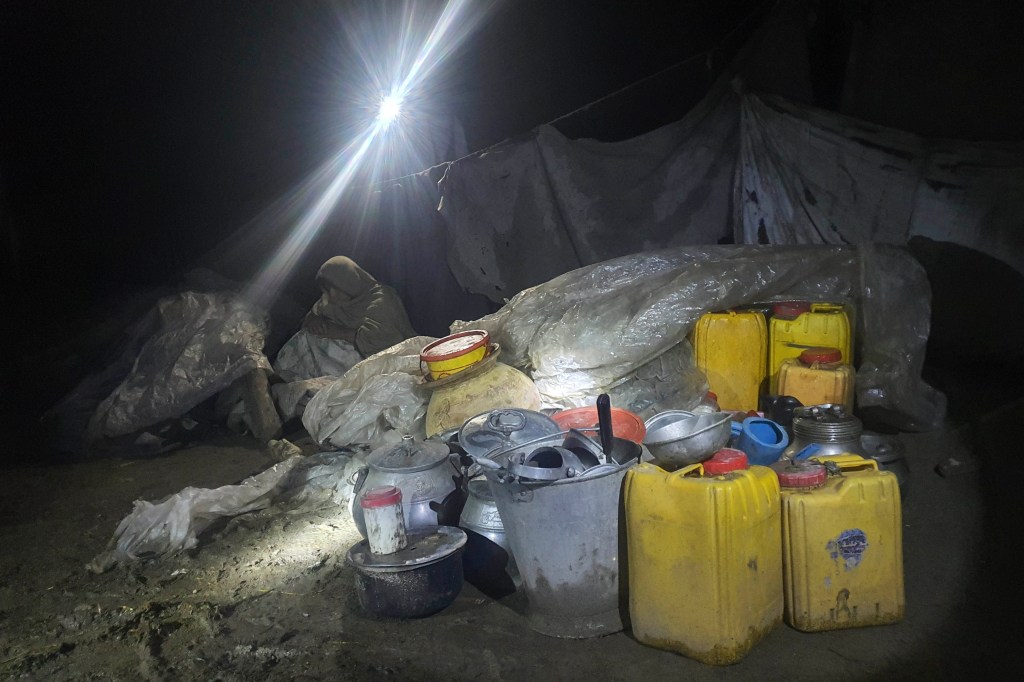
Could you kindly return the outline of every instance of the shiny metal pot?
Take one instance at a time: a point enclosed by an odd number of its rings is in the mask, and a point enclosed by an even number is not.
[[[867,456],[861,444],[862,422],[857,418],[848,414],[842,406],[826,404],[822,405],[794,408],[793,439],[782,455],[782,459],[792,459],[808,445],[817,444],[821,447],[815,453],[816,457],[849,453]]]
[[[407,530],[435,527],[441,525],[456,526],[466,497],[457,458],[452,456],[448,446],[444,443],[418,441],[407,435],[398,445],[384,447],[372,452],[368,458],[368,469],[365,477],[357,483],[353,507],[353,519],[359,532],[366,538],[365,524],[359,501],[365,491],[380,486],[393,485],[401,489],[403,512]]]
[[[468,497],[460,517],[459,525],[466,532],[469,539],[463,554],[463,567],[466,580],[492,598],[499,598],[515,592],[519,579],[519,575],[507,536],[495,502],[486,480],[482,477],[468,482]]]

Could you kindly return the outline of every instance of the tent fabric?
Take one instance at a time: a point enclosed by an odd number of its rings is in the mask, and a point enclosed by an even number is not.
[[[1001,259],[1024,273],[1024,231],[1019,229],[1024,207],[1024,146],[933,140],[863,122],[775,96],[739,92],[723,79],[696,108],[680,121],[631,140],[611,143],[568,139],[547,125],[532,134],[452,164],[441,183],[441,213],[447,224],[450,268],[463,288],[498,301],[569,270],[626,254],[678,245],[717,243],[730,235],[739,244],[855,244],[873,242],[904,244],[914,234],[965,245]]]
[[[1024,273],[1024,233],[1021,229],[1024,204],[1024,145],[932,140],[786,101],[782,97],[747,95],[741,99],[741,142],[734,200],[738,208],[737,241],[748,243],[798,244],[803,243],[853,244],[871,241],[902,244],[914,235],[959,243],[1003,260]]]
[[[463,288],[499,301],[577,267],[640,251],[677,245],[714,243],[729,232],[729,211],[733,165],[737,156],[738,96],[721,80],[712,92],[682,120],[628,141],[611,143],[567,139],[551,126],[542,126],[527,139],[509,143],[451,164],[440,184],[442,199],[440,209],[447,226],[448,264]]]

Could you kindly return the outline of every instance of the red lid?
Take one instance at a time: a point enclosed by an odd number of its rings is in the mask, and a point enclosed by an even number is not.
[[[821,363],[837,363],[842,361],[842,353],[840,349],[828,347],[814,347],[803,350],[799,356],[799,360],[806,365],[810,365],[816,362]]]
[[[642,444],[646,434],[646,427],[643,419],[634,413],[625,409],[612,407],[610,410],[612,423],[612,431],[614,436]],[[575,429],[591,429],[598,428],[599,420],[596,406],[586,406],[559,411],[550,416],[562,430]]]
[[[820,486],[827,481],[827,471],[824,465],[818,464],[804,464],[800,465],[790,465],[776,470],[781,488],[812,488]]]
[[[360,500],[360,505],[362,509],[378,508],[401,503],[401,493],[400,489],[393,485],[376,487],[367,490]]]
[[[811,311],[811,303],[803,301],[788,301],[773,304],[772,311],[774,316],[786,319],[796,319],[799,315]]]
[[[715,392],[711,391],[707,391],[706,396],[717,403],[717,395]]]
[[[716,475],[725,474],[733,471],[749,469],[749,464],[748,459],[746,454],[740,450],[729,448],[723,448],[715,453],[711,458],[702,463],[705,475]]]
[[[449,360],[459,357],[479,348],[489,344],[489,333],[484,330],[468,330],[441,338],[425,346],[420,353],[420,360],[427,362],[435,362]]]

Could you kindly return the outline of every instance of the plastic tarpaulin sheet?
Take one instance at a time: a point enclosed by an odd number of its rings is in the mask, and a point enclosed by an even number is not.
[[[528,140],[509,143],[451,164],[440,185],[443,195],[440,210],[447,223],[448,263],[459,282],[470,292],[484,294],[496,302],[576,267],[635,252],[675,245],[716,242],[730,231],[729,217],[731,186],[738,145],[738,97],[723,80],[683,120],[630,140],[612,143],[568,139],[550,126],[540,126]]]
[[[806,243],[848,244],[869,242],[905,243],[909,237],[918,235],[968,246],[1000,259],[1024,273],[1024,232],[1020,229],[1024,206],[1024,145],[1017,143],[987,143],[929,139],[793,103],[779,97],[747,95],[741,99],[741,144],[734,199],[739,210],[738,242],[783,244]]]
[[[627,141],[569,140],[550,126],[450,165],[442,183],[441,216],[446,220],[450,268],[463,287],[499,302],[524,289],[546,281],[570,269],[637,252],[687,244],[715,244],[727,239],[750,244],[855,244],[873,242],[904,244],[914,235],[966,245],[1000,259],[1024,273],[1024,232],[1019,228],[1024,205],[1024,144],[930,140],[771,96],[735,92],[721,79],[703,101],[680,121]]]
[[[302,414],[302,424],[317,443],[342,447],[356,443],[376,444],[388,431],[396,431],[425,438],[424,421],[429,396],[417,387],[421,377],[419,354],[422,348],[436,339],[432,337],[419,336],[411,338],[367,358],[353,367],[340,378],[324,387],[310,399]]]
[[[170,418],[179,417],[203,401],[215,395],[254,368],[270,369],[270,364],[262,352],[268,324],[266,313],[233,293],[199,293],[190,291],[159,300],[157,307],[159,322],[157,330],[141,347],[129,374],[97,408],[89,426],[90,438],[123,436]]]
[[[855,247],[796,247],[717,246],[677,248],[627,256],[580,268],[518,294],[499,311],[480,320],[453,324],[453,332],[476,327],[486,329],[503,348],[503,360],[530,374],[548,405],[591,405],[598,395],[622,384],[651,361],[681,343],[702,313],[775,300],[813,300],[851,303],[857,312],[860,359],[856,383],[859,408],[882,408],[895,414],[903,428],[930,428],[940,423],[945,416],[945,398],[921,380],[930,320],[930,290],[923,268],[902,248],[871,245]],[[692,380],[689,395],[679,395],[679,408],[695,398]]]

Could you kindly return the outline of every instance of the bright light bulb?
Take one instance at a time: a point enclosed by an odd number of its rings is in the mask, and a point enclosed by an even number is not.
[[[380,104],[378,115],[378,119],[385,125],[390,124],[398,118],[401,112],[401,99],[392,93],[383,97]]]

